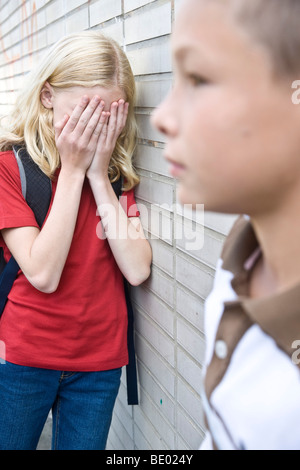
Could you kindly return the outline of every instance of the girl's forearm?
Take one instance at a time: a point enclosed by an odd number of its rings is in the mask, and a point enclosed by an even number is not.
[[[130,284],[135,285],[139,285],[149,277],[152,258],[152,254],[150,244],[146,239],[140,223],[137,218],[129,219],[118,200],[108,178],[96,178],[89,181],[91,186],[98,209],[101,220],[102,230],[105,234],[115,259],[121,271]]]
[[[70,248],[72,241],[76,224],[81,196],[85,176],[83,171],[73,174],[66,172],[62,169],[59,176],[55,195],[52,207],[46,223],[32,245],[30,256],[30,260],[33,271],[39,273],[38,276],[41,276],[41,271],[39,267],[43,266],[44,283],[47,287],[47,291],[54,291],[58,286]]]

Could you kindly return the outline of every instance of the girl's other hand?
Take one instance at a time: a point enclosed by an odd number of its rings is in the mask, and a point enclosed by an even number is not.
[[[122,99],[117,102],[113,102],[110,109],[110,112],[103,112],[95,132],[99,135],[94,159],[86,174],[89,179],[96,178],[102,178],[106,179],[108,176],[108,171],[110,160],[118,139],[125,127],[128,115],[129,103],[127,103]]]

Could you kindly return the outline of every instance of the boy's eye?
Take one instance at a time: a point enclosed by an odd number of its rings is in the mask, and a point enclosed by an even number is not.
[[[189,74],[188,77],[188,79],[192,86],[196,86],[195,87],[199,86],[206,85],[209,83],[208,80],[201,76],[196,74]]]

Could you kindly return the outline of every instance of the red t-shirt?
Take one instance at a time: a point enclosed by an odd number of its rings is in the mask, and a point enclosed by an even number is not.
[[[31,285],[20,271],[11,291],[0,324],[0,341],[5,342],[7,361],[19,365],[65,371],[100,371],[122,367],[128,363],[127,339],[127,314],[122,275],[115,261],[107,240],[99,239],[99,218],[94,198],[87,179],[83,188],[78,217],[71,247],[57,291],[51,294],[41,293]],[[28,226],[38,227],[33,213],[22,196],[21,185],[18,167],[13,152],[1,152],[0,157],[0,229]],[[127,215],[133,217],[139,216],[132,190],[122,194],[123,207],[127,207]],[[4,248],[5,257],[9,260],[10,254],[0,235],[0,247]],[[53,200],[57,182],[53,182]]]

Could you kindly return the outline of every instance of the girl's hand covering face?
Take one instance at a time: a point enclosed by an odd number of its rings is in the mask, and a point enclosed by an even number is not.
[[[65,115],[63,119],[54,126],[56,145],[60,155],[62,168],[67,168],[73,171],[78,170],[85,173],[90,165],[94,156],[97,145],[98,136],[95,132],[99,127],[100,118],[104,109],[104,102],[96,95],[90,102],[88,96],[83,96],[71,115],[72,116]]]
[[[96,131],[99,135],[95,156],[91,165],[87,173],[87,177],[90,179],[94,177],[100,177],[107,178],[108,174],[108,169],[112,154],[115,148],[117,141],[125,127],[128,115],[129,103],[127,103],[122,99],[117,102],[112,103],[109,113],[102,112],[102,115],[99,122],[101,124],[97,127]]]
[[[97,95],[90,100],[87,96],[83,96],[71,115],[65,115],[63,119],[55,125],[55,135],[56,145],[60,155],[62,168],[85,173],[90,178],[96,175],[104,177],[108,175],[108,168],[110,160],[118,139],[126,124],[128,113],[129,104],[122,100],[112,103],[110,112],[104,112],[105,102]]]

